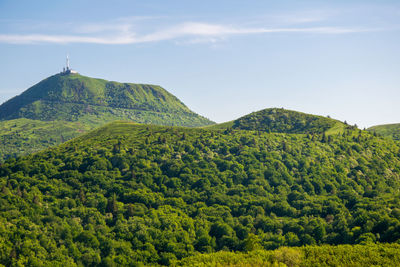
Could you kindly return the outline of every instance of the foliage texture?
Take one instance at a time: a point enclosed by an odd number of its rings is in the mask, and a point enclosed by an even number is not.
[[[313,134],[288,134],[232,129],[221,130],[142,125],[131,123],[115,122],[54,148],[16,160],[10,159],[0,166],[0,263],[7,265],[37,265],[66,263],[70,265],[102,266],[149,264],[170,265],[184,258],[202,253],[231,250],[244,252],[278,248],[285,246],[355,244],[392,243],[400,241],[400,174],[399,143],[350,127],[337,135]],[[311,262],[320,248],[280,251],[272,256],[301,263],[305,258]],[[330,246],[322,246],[320,252],[330,251]],[[393,247],[387,247],[390,255]]]

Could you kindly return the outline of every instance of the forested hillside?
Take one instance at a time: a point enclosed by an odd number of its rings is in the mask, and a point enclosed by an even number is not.
[[[7,265],[34,265],[62,263],[71,266],[82,264],[88,266],[134,265],[139,263],[168,265],[198,252],[207,253],[224,250],[249,251],[260,249],[274,249],[285,246],[387,243],[400,242],[400,146],[397,142],[375,136],[368,132],[349,128],[338,134],[288,134],[233,129],[219,130],[143,125],[120,122],[115,122],[57,147],[16,160],[10,159],[0,167],[0,256],[0,263]]]

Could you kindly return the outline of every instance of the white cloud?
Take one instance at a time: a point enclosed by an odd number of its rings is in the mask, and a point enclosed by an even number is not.
[[[95,37],[86,36],[70,35],[47,35],[43,34],[11,35],[4,34],[0,36],[0,42],[6,43],[17,44],[22,44],[45,43],[56,43],[60,44],[75,43],[84,43],[107,44],[127,44],[132,43],[135,41],[128,37],[117,38]]]
[[[165,41],[170,40],[177,40],[187,38],[192,39],[188,41],[196,44],[196,40],[210,40],[214,43],[221,38],[237,35],[264,34],[283,33],[304,33],[327,34],[343,34],[372,31],[377,29],[352,28],[340,27],[303,27],[299,28],[293,27],[277,28],[255,27],[237,27],[230,25],[216,24],[193,22],[187,22],[148,33],[139,33],[133,30],[135,28],[133,24],[128,23],[104,24],[86,24],[72,29],[76,33],[63,35],[51,34],[0,34],[0,43],[23,44],[48,43],[62,44],[75,43],[87,43],[98,44],[117,45]]]
[[[132,26],[131,24],[107,24],[109,23],[100,24],[96,23],[98,24],[88,24],[77,27],[75,29],[76,32],[86,34],[99,33],[111,31],[116,32],[128,32],[131,30]]]

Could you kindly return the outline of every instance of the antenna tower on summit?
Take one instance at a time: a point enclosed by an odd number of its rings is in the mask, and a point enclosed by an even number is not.
[[[66,74],[75,74],[79,72],[76,71],[71,69],[70,66],[69,56],[67,53],[66,60],[66,65],[63,69],[63,72],[61,73]]]
[[[66,60],[66,70],[68,71],[70,69],[69,64],[69,56],[67,53]]]

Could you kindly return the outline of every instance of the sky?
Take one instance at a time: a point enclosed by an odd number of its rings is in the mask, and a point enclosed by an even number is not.
[[[69,54],[71,67],[86,76],[122,82],[158,84],[176,96],[194,111],[216,122],[225,122],[264,108],[278,107],[331,117],[363,128],[379,124],[400,123],[400,1],[378,0],[336,0],[314,1],[302,0],[260,1],[212,0],[195,1],[189,0],[150,0],[146,1],[126,0],[105,1],[101,0],[38,1],[0,0],[0,103],[12,98],[43,79],[61,71],[65,64],[65,57]]]

